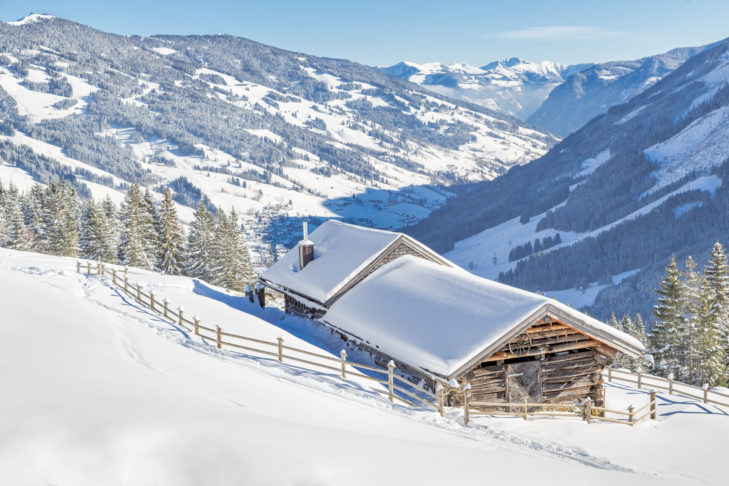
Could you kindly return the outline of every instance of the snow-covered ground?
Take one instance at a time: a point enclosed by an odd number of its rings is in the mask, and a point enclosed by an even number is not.
[[[723,444],[729,431],[728,412],[687,399],[659,395],[659,420],[632,428],[621,425],[541,418],[528,420],[480,417],[463,427],[461,410],[449,410],[444,420],[434,412],[390,404],[383,395],[370,392],[372,385],[266,359],[218,350],[191,337],[114,290],[105,279],[75,273],[75,260],[0,249],[0,330],[0,390],[0,483],[7,484],[465,484],[499,483],[667,485],[724,484]],[[320,329],[271,309],[263,310],[241,298],[190,279],[130,270],[130,280],[141,282],[159,298],[167,297],[173,305],[184,304],[186,316],[198,315],[201,321],[268,340],[281,335],[291,345],[321,352],[338,353],[337,343]],[[643,406],[646,392],[609,384],[607,398],[609,407]]]

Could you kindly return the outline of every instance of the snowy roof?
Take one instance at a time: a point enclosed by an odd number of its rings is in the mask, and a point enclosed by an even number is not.
[[[314,259],[303,269],[299,268],[298,246],[293,248],[282,258],[261,275],[261,279],[296,292],[323,304],[335,295],[384,251],[400,238],[407,238],[410,243],[416,245],[436,258],[444,260],[431,250],[408,237],[399,233],[351,225],[334,220],[327,220],[309,235],[309,239],[314,245]]]
[[[603,342],[630,355],[636,356],[642,353],[643,347],[637,340],[580,312],[551,299],[476,276],[460,268],[448,268],[416,257],[404,256],[383,266],[333,304],[322,320],[374,345],[384,352],[410,365],[451,378],[478,360],[491,354],[537,320],[550,315]]]

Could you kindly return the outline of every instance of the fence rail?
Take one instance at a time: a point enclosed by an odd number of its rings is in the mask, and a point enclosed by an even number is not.
[[[341,350],[339,358],[298,348],[284,344],[284,339],[280,337],[275,342],[224,331],[219,325],[213,328],[202,325],[196,316],[192,321],[187,319],[182,308],[172,309],[166,299],[159,300],[152,291],[146,293],[140,284],[130,282],[127,267],[120,271],[113,267],[109,269],[102,263],[93,265],[89,262],[83,263],[77,260],[77,272],[106,277],[110,274],[113,285],[132,297],[141,305],[161,315],[187,331],[207,341],[213,342],[218,349],[226,347],[273,357],[280,362],[291,361],[308,365],[336,373],[342,378],[354,377],[367,379],[387,386],[387,390],[375,390],[381,393],[386,393],[391,402],[399,401],[414,407],[426,406],[438,410],[443,416],[444,402],[443,393],[436,394],[407,380],[396,373],[394,363],[390,362],[387,369],[377,367],[348,360],[346,350]],[[381,374],[381,379],[359,371],[364,370]],[[310,359],[306,359],[301,355],[330,363],[326,364]],[[266,350],[248,343],[271,347]]]
[[[666,391],[671,395],[676,395],[701,400],[705,403],[723,406],[729,406],[729,394],[711,390],[706,385],[699,387],[670,379],[648,374],[621,369],[606,368],[602,373],[606,376],[608,382],[618,381],[631,384],[635,384],[638,388],[648,388]]]

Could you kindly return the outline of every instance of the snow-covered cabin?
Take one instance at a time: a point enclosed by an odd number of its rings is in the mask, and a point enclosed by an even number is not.
[[[285,293],[287,311],[314,316],[348,340],[373,353],[380,364],[394,359],[400,372],[426,382],[433,390],[437,381],[469,383],[474,400],[515,403],[524,399],[535,402],[571,402],[591,397],[597,405],[604,404],[601,370],[621,355],[639,357],[645,352],[640,342],[630,336],[555,300],[473,275],[403,234],[359,227],[329,220],[263,275],[262,282]],[[312,244],[314,259],[307,262],[309,251]]]
[[[261,275],[260,282],[270,288],[284,294],[287,312],[309,317],[321,317],[334,302],[369,275],[382,266],[404,255],[411,255],[449,268],[455,265],[428,248],[405,234],[357,226],[329,219],[309,235],[305,233],[302,241]]]

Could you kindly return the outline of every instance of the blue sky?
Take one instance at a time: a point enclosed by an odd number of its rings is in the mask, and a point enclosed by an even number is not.
[[[536,61],[549,60],[567,63],[632,59],[665,51],[675,47],[701,45],[729,37],[729,0],[601,0],[563,1],[559,0],[463,1],[394,0],[340,1],[300,0],[296,1],[152,0],[96,1],[32,0],[0,0],[0,20],[15,20],[31,12],[53,14],[106,31],[123,34],[206,34],[225,33],[244,37],[286,49],[324,56],[346,58],[372,65],[389,65],[401,60],[450,62],[463,61],[476,65],[515,56]]]

